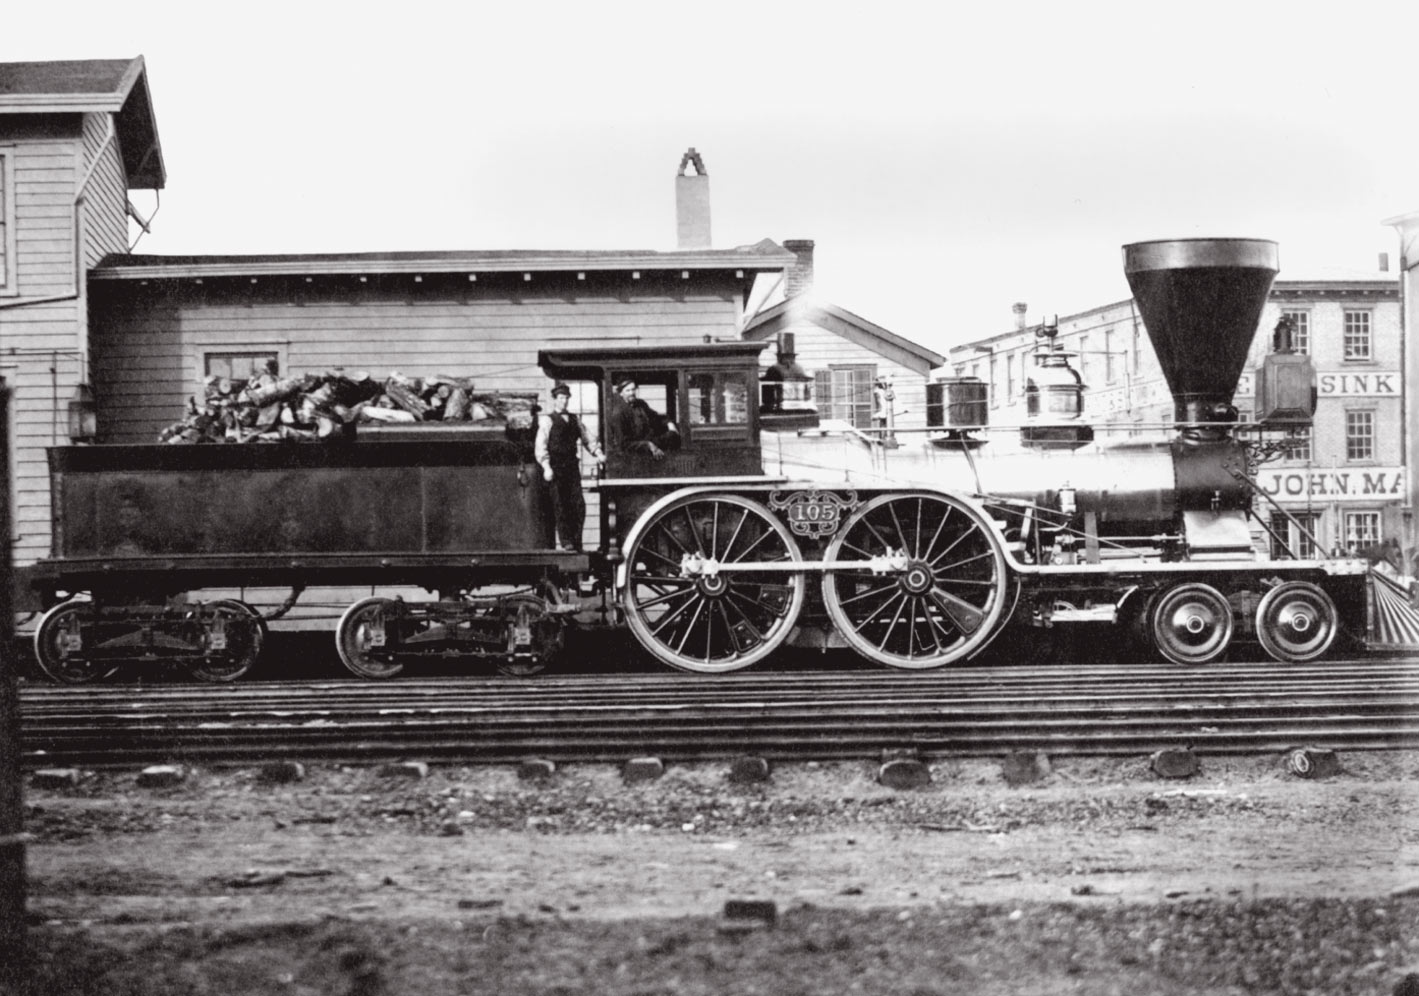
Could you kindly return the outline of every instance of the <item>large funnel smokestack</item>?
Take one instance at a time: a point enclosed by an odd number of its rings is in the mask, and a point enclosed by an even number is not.
[[[1226,421],[1222,413],[1231,403],[1272,282],[1279,270],[1277,245],[1272,241],[1239,239],[1188,239],[1137,243],[1124,246],[1125,272],[1175,403],[1175,419],[1180,422]]]

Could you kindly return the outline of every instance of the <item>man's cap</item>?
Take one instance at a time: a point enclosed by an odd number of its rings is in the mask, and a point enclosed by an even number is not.
[[[568,385],[563,382],[557,382],[551,390],[550,394],[554,397],[560,395],[571,397],[571,391]]]
[[[626,387],[637,383],[636,379],[628,376],[619,378],[613,383],[613,388],[616,393],[621,393]]]

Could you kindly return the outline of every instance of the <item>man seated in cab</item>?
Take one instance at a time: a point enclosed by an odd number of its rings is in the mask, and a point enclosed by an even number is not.
[[[586,507],[582,489],[579,443],[602,465],[606,459],[604,452],[581,420],[567,411],[571,390],[567,384],[558,381],[551,390],[551,413],[539,415],[534,450],[535,458],[542,468],[545,481],[551,484],[555,525],[559,550],[571,552],[581,550]]]
[[[619,399],[611,414],[611,437],[621,452],[646,454],[656,461],[663,459],[666,452],[680,449],[681,441],[677,426],[665,416],[657,412],[637,396],[638,386],[634,379],[627,377],[616,381],[614,390]]]

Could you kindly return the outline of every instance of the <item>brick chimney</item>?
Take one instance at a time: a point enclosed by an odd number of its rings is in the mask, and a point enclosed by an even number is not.
[[[1012,305],[1012,311],[1014,316],[1016,330],[1023,330],[1026,326],[1027,302],[1017,302]]]
[[[682,157],[675,183],[677,223],[677,249],[707,249],[711,247],[709,179],[702,158],[692,146]],[[693,174],[687,176],[686,171],[691,165],[695,169]]]
[[[785,297],[790,298],[809,293],[812,289],[814,278],[814,269],[813,258],[815,242],[811,240],[785,240],[782,247],[796,255],[796,260],[787,269],[785,280]]]

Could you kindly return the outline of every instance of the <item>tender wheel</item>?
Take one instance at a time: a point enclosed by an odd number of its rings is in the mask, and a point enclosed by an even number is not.
[[[971,657],[994,638],[1011,604],[1012,579],[1007,570],[1005,548],[982,514],[962,500],[933,492],[878,496],[854,513],[827,549],[827,563],[875,561],[875,565],[830,570],[822,579],[825,605],[839,633],[859,653],[873,661],[904,669],[930,669]]]
[[[787,638],[801,610],[806,589],[802,573],[789,570],[736,570],[736,565],[758,565],[799,559],[799,548],[788,528],[759,503],[733,494],[684,496],[653,513],[627,551],[627,581],[623,602],[629,626],[641,644],[664,663],[689,671],[719,673],[744,668],[766,657]]]
[[[209,682],[231,682],[245,674],[256,662],[264,645],[267,627],[259,612],[248,604],[235,600],[218,600],[207,606],[222,620],[222,638],[217,640],[210,625],[204,626],[200,639],[204,652],[202,661],[191,666],[191,674],[198,679]],[[218,641],[225,646],[213,647]]]
[[[341,617],[336,630],[337,649],[341,660],[348,670],[361,678],[382,679],[392,678],[402,672],[404,665],[381,652],[391,641],[387,640],[386,607],[395,603],[390,599],[376,596],[364,599],[352,604]]]
[[[1174,663],[1186,665],[1206,664],[1220,659],[1230,644],[1234,628],[1232,609],[1225,597],[1215,588],[1204,583],[1190,582],[1177,585],[1161,593],[1154,602],[1149,613],[1149,634],[1155,647],[1164,658]]]
[[[64,684],[85,684],[110,676],[118,668],[108,660],[91,658],[88,653],[96,640],[95,620],[92,603],[85,599],[74,599],[55,605],[44,614],[34,633],[34,648],[38,666],[54,682]]]
[[[546,601],[534,595],[513,595],[503,600],[503,610],[509,626],[509,643],[507,655],[498,659],[497,670],[504,675],[519,677],[531,676],[542,672],[563,645],[564,627],[560,619],[548,613]]]
[[[1336,607],[1328,594],[1316,585],[1305,582],[1294,581],[1281,584],[1271,589],[1258,604],[1256,618],[1256,632],[1263,649],[1277,661],[1292,663],[1308,662],[1319,658],[1329,649],[1339,631]]]

